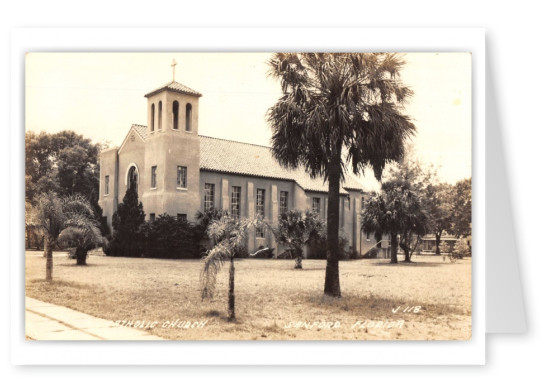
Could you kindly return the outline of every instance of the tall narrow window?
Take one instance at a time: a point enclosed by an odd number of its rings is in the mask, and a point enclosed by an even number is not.
[[[109,176],[105,176],[105,184],[104,188],[105,188],[104,194],[107,195],[109,194]]]
[[[262,217],[260,218],[264,217],[265,213],[265,189],[257,189],[256,196],[256,215]],[[260,227],[256,229],[256,237],[260,238],[264,238],[264,228]]]
[[[191,124],[192,118],[191,120],[192,114],[192,105],[189,103],[187,103],[186,106],[186,125],[185,130],[187,131],[191,131]]]
[[[173,101],[172,109],[173,117],[173,129],[178,129],[178,123],[179,109],[179,105],[178,101]]]
[[[240,213],[241,191],[241,187],[234,186],[232,187],[231,202],[231,213],[232,217],[236,218],[240,218]]]
[[[312,210],[317,213],[319,214],[320,212],[320,198],[318,197],[313,197],[312,202]]]
[[[155,219],[155,213],[150,213],[149,215],[149,219],[150,221],[154,221]]]
[[[154,130],[155,124],[155,106],[153,103],[151,106],[151,132],[155,131]]]
[[[205,183],[204,205],[204,210],[205,212],[213,208],[214,208],[214,199],[215,185],[213,184]]]
[[[137,191],[138,191],[138,174],[137,170],[135,166],[133,166],[129,169],[128,173],[127,182],[127,188],[132,188]]]
[[[182,189],[186,189],[187,187],[187,167],[181,166],[177,166],[177,188]]]
[[[162,129],[162,101],[159,101],[158,108],[158,129]]]
[[[279,207],[280,215],[287,212],[288,210],[288,192],[286,191],[281,191],[280,194],[280,202]]]
[[[156,174],[157,166],[152,166],[151,169],[151,188],[156,188]]]

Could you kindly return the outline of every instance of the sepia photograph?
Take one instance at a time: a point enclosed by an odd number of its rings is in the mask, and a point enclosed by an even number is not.
[[[470,340],[472,336],[472,264],[472,243],[472,58],[469,52],[275,52],[139,52],[28,52],[25,57],[25,336],[28,341],[63,340],[293,340]]]

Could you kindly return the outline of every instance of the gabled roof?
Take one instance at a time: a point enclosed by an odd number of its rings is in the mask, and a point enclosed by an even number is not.
[[[160,92],[166,90],[170,91],[177,92],[193,96],[200,97],[202,96],[202,94],[182,84],[175,81],[172,81],[146,94],[145,97],[147,98]]]
[[[269,147],[203,136],[199,136],[200,140],[200,169],[204,170],[259,177],[294,181],[306,191],[328,192],[328,184],[321,178],[312,179],[305,170],[299,168],[292,170],[283,168],[273,157]],[[346,189],[364,191],[366,190],[352,175],[345,175],[345,181],[340,190],[341,194],[347,194]]]
[[[273,158],[270,147],[199,135],[200,147],[200,169],[209,171],[274,179],[287,180],[295,182],[306,191],[323,192],[328,193],[328,183],[324,182],[323,178],[311,178],[304,169],[287,169],[283,167]],[[345,174],[345,180],[340,189],[340,194],[348,194],[348,190],[367,191],[353,175]],[[148,138],[147,127],[133,123],[119,150],[120,151],[134,130],[144,142]]]
[[[144,141],[147,136],[147,126],[135,124],[132,124],[131,129],[134,129],[141,137]]]
[[[126,136],[121,145],[118,149],[118,153],[120,153],[123,148],[128,140],[134,132],[136,132],[143,143],[144,142],[145,142],[147,135],[147,127],[142,125],[132,124]]]

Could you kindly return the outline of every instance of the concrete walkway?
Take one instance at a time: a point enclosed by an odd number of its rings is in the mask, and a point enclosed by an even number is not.
[[[95,317],[64,307],[40,301],[32,298],[26,297],[26,303],[25,320],[26,328],[25,333],[27,338],[33,340],[161,340],[163,339],[148,333],[140,329],[118,326],[114,322]]]

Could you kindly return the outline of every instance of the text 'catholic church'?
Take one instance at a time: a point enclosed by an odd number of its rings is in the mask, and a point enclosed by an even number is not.
[[[213,208],[228,210],[234,217],[251,217],[260,215],[276,226],[280,213],[293,209],[317,211],[323,218],[327,216],[328,185],[321,178],[313,179],[303,170],[289,170],[280,166],[271,154],[271,148],[257,145],[198,135],[198,113],[200,93],[174,81],[146,94],[148,118],[147,126],[133,124],[121,146],[102,151],[100,157],[100,190],[99,203],[111,228],[112,216],[130,186],[135,186],[147,218],[152,219],[164,213],[192,221],[198,211],[204,211]],[[361,234],[360,223],[361,202],[365,194],[364,188],[352,176],[347,176],[340,190],[340,228],[347,236],[351,250],[363,255],[375,243]],[[248,237],[248,248],[251,252],[260,247],[275,247],[278,255],[276,241],[268,230],[252,230]]]

